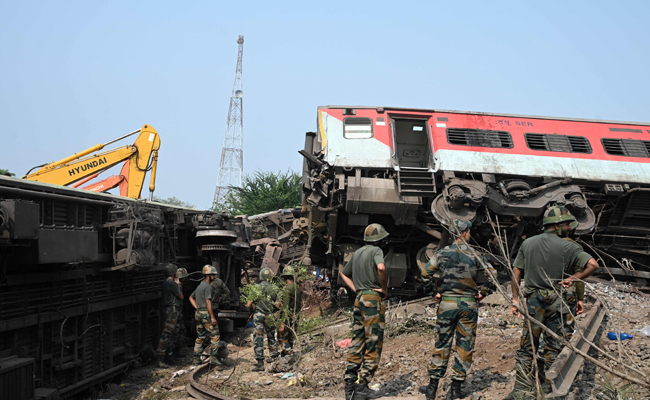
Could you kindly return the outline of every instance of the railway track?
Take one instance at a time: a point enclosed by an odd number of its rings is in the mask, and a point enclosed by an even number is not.
[[[566,345],[546,373],[546,378],[551,382],[552,392],[547,398],[555,398],[567,395],[584,361],[583,357],[569,349]],[[582,351],[587,352],[591,346],[588,342],[592,343],[601,325],[603,319],[605,315],[605,311],[598,299],[593,307],[588,311],[585,318],[578,327],[579,333],[574,334],[570,342],[573,347]]]

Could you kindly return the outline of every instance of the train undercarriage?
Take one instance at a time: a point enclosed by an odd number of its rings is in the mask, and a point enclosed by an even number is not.
[[[177,207],[11,178],[0,177],[0,397],[9,399],[36,398],[67,398],[145,361],[153,355],[161,330],[161,285],[164,278],[163,266],[170,261],[191,272],[182,290],[188,297],[201,279],[200,270],[204,264],[214,265],[231,290],[231,307],[219,311],[222,332],[232,331],[237,322],[246,320],[248,313],[239,310],[239,288],[244,257],[249,247],[251,229],[246,217],[230,218],[226,215]],[[184,316],[191,319],[193,310],[185,310]]]

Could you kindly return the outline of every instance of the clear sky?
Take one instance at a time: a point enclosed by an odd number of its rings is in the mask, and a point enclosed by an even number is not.
[[[175,196],[205,209],[212,203],[236,63],[238,35],[245,35],[243,66],[244,104],[244,172],[300,170],[304,132],[316,129],[316,106],[334,104],[431,108],[650,122],[650,2],[574,1],[449,2],[369,1],[286,2],[280,1],[0,1],[0,166],[21,176],[33,166],[54,161],[149,124],[161,134],[161,144],[156,196]]]

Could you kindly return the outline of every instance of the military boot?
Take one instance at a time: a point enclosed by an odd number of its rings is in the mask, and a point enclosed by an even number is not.
[[[345,399],[348,400],[355,400],[356,383],[350,383],[346,382],[345,387]]]
[[[264,360],[257,360],[257,362],[255,366],[252,370],[254,372],[263,372],[264,370]]]
[[[198,355],[194,355],[193,360],[193,365],[196,366],[200,365],[201,363],[201,357]]]
[[[211,368],[214,369],[216,369],[215,368],[220,370],[222,369],[222,365],[221,362],[219,362],[216,356],[210,356],[208,360],[208,362]]]
[[[376,391],[369,388],[367,383],[363,382],[365,383],[360,383],[356,385],[354,397],[355,400],[369,400],[376,399],[382,396],[380,392]]]
[[[451,399],[461,399],[465,397],[465,395],[461,390],[461,386],[463,382],[464,381],[456,380],[452,380],[451,385],[450,391],[451,395]]]
[[[179,364],[179,360],[176,358],[168,354],[166,354],[163,361],[169,365],[177,365]]]
[[[427,400],[431,400],[435,399],[438,387],[439,380],[438,379],[430,378],[430,381],[428,385],[422,386],[419,387],[419,392],[425,394],[425,396]]]
[[[160,368],[167,368],[170,366],[164,362],[164,355],[158,355],[157,358],[157,367]]]

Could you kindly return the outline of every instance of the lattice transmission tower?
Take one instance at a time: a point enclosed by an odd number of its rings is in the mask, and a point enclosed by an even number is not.
[[[240,35],[236,40],[239,45],[236,72],[231,97],[220,163],[216,188],[213,201],[213,206],[224,200],[229,190],[229,186],[241,187],[243,170],[243,96],[242,73],[242,63],[244,36]]]

